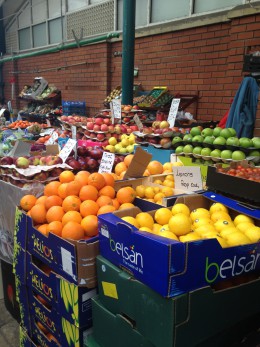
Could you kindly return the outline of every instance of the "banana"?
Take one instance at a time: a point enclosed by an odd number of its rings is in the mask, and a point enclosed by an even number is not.
[[[65,282],[62,278],[60,281],[61,285],[61,291],[64,304],[66,311],[69,312],[69,303],[68,299],[67,290],[65,287],[66,281]]]
[[[74,342],[75,340],[73,326],[70,322],[66,320],[66,326],[70,340],[73,342],[73,346],[74,344]]]
[[[72,295],[70,286],[69,282],[68,282],[64,280],[64,288],[66,297],[68,301],[68,309],[66,306],[67,312],[69,312],[69,306],[72,306]]]
[[[73,299],[73,311],[75,318],[75,323],[78,327],[79,320],[78,322],[79,318],[79,312],[78,295],[78,287],[76,286],[74,286]]]

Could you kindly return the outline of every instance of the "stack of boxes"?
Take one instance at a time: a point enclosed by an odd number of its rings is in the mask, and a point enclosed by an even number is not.
[[[33,227],[31,218],[17,208],[16,219],[15,248],[14,257],[14,270],[16,281],[17,299],[20,305],[21,317],[21,346],[70,347],[76,347],[83,346],[84,340],[91,331],[92,319],[91,298],[96,295],[96,269],[95,262],[98,251],[98,242],[97,238],[80,242],[70,242],[50,233],[47,237]]]
[[[148,233],[139,231],[130,227],[119,218],[123,211],[99,216],[99,230],[100,254],[97,259],[98,295],[92,299],[93,332],[84,345],[88,347],[167,347],[190,346],[229,346],[244,333],[243,329],[237,328],[240,323],[243,328],[252,316],[258,323],[260,318],[260,304],[258,297],[260,286],[259,272],[260,266],[259,260],[260,248],[259,243],[222,249],[216,239],[201,240],[184,244]],[[219,201],[227,206],[234,215],[241,213],[251,215],[259,226],[260,210],[249,211],[232,200],[208,192],[203,195],[193,195],[180,197],[175,201],[187,204],[190,208],[209,207],[212,202]],[[133,215],[138,212],[133,210]]]

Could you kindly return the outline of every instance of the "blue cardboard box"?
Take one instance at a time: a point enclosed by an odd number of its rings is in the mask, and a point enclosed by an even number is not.
[[[59,275],[69,281],[81,286],[85,286],[89,288],[96,288],[96,277],[95,258],[98,253],[98,237],[94,237],[88,240],[84,240],[76,241],[63,239],[51,232],[47,237],[33,227],[32,219],[17,207],[16,213],[15,240],[14,248],[17,248],[17,253],[14,249],[15,256],[18,256],[19,250],[20,248],[29,253],[47,265]],[[25,266],[25,259],[22,263],[21,266]]]
[[[162,163],[163,164],[166,162],[170,162],[171,160],[171,154],[175,152],[173,149],[169,149],[157,148],[152,145],[147,145],[149,146],[142,146],[142,148],[143,150],[148,152],[148,153],[152,154],[152,160],[156,160]]]
[[[260,269],[260,242],[241,246],[222,248],[216,239],[210,239],[184,243],[144,232],[139,232],[138,229],[121,219],[125,212],[124,210],[98,216],[99,224],[99,234],[100,254],[116,265],[127,270],[137,279],[146,284],[165,297],[173,297],[192,290],[216,283],[226,278],[231,278],[240,274]],[[236,201],[208,192],[202,195],[197,194],[180,197],[175,201],[187,204],[191,210],[200,207],[209,208],[212,202],[218,201],[223,203],[236,213],[242,213],[247,214],[259,221],[260,217],[260,210],[253,211],[240,206]],[[136,208],[132,210],[133,217],[141,211]],[[152,215],[156,212],[152,210]],[[129,209],[126,214],[129,215]]]

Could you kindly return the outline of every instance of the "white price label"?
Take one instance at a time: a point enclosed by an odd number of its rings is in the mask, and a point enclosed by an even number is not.
[[[133,118],[139,130],[142,130],[143,129],[143,125],[138,115],[136,114]]]
[[[41,136],[51,135],[54,131],[55,130],[51,128],[49,129],[45,129],[40,133],[40,137]]]
[[[115,158],[115,154],[113,153],[107,152],[103,152],[102,158],[100,163],[99,170],[98,172],[101,173],[105,172],[110,173],[112,172],[112,170]]]
[[[121,101],[117,99],[113,99],[112,101],[112,105],[113,115],[115,119],[121,119]]]
[[[72,135],[72,139],[76,140],[77,128],[76,126],[71,126]]]
[[[63,161],[64,163],[68,157],[73,149],[76,145],[76,140],[72,139],[68,139],[68,140],[62,149],[59,154],[59,156]]]
[[[174,127],[175,122],[179,106],[180,102],[180,99],[173,99],[171,105],[167,121],[169,122],[170,126],[170,127]]]
[[[51,127],[51,124],[49,119],[46,119],[47,126],[50,127]]]
[[[58,134],[54,131],[53,131],[51,136],[47,142],[46,143],[47,145],[52,144],[54,144],[57,138],[58,138]]]
[[[178,189],[190,191],[203,190],[201,171],[199,166],[175,166],[177,167],[173,167],[173,172],[175,185],[175,189]]]

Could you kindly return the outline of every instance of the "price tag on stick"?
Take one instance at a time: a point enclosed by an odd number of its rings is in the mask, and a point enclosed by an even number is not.
[[[175,122],[179,106],[180,102],[180,99],[173,99],[171,105],[167,121],[169,122],[171,128],[174,127]]]
[[[120,119],[121,121],[121,101],[117,99],[113,99],[112,101],[112,105],[113,115],[115,119]]]
[[[51,136],[47,142],[46,143],[48,146],[50,144],[54,144],[55,142],[58,137],[58,135],[56,131],[53,131]]]
[[[72,139],[76,140],[77,131],[77,127],[75,126],[71,126],[72,135]]]
[[[173,171],[175,186],[176,189],[192,191],[203,190],[201,171],[199,166],[176,166],[178,167],[173,167]]]
[[[133,118],[137,126],[140,131],[143,129],[143,125],[138,115],[135,115]]]
[[[99,170],[98,172],[101,173],[105,172],[110,173],[112,172],[112,170],[115,158],[115,154],[113,153],[107,152],[103,152],[102,158],[100,163]]]
[[[63,161],[64,163],[68,157],[73,149],[74,149],[77,143],[77,141],[73,139],[68,139],[68,140],[62,149],[59,154],[59,156]]]

